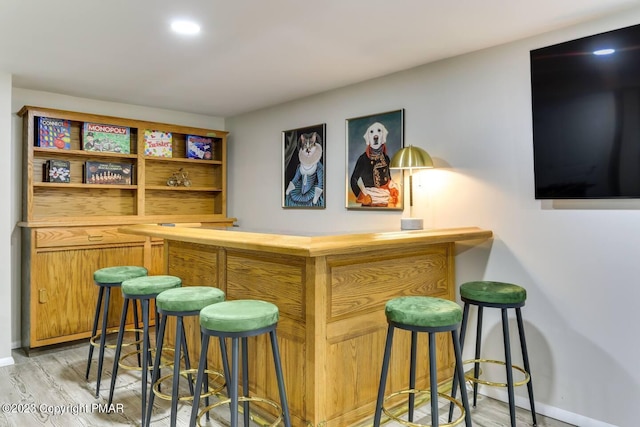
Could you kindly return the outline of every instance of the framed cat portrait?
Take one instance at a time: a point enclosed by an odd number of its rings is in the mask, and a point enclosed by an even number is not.
[[[390,160],[396,152],[404,147],[404,109],[348,119],[346,121],[346,155],[347,159],[346,188],[346,209],[403,210],[403,175],[401,170],[390,169]]]
[[[282,131],[283,160],[282,175],[282,208],[290,208],[322,209],[326,207],[325,202],[326,198],[325,189],[325,142],[326,124],[320,124],[301,128]]]

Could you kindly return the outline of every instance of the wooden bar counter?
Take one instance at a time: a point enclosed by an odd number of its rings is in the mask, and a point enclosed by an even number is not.
[[[254,298],[272,302],[280,308],[280,320],[277,329],[293,426],[345,427],[369,422],[374,412],[387,326],[383,307],[390,298],[406,295],[425,295],[455,299],[454,267],[455,243],[462,241],[480,241],[492,238],[492,231],[471,228],[309,236],[246,232],[239,228],[217,229],[202,227],[173,227],[153,225],[132,225],[119,228],[121,232],[164,239],[166,272],[183,278],[183,286],[208,285],[222,289],[229,300]],[[250,386],[252,393],[279,401],[269,344],[267,337],[257,337],[250,341]],[[409,333],[397,331],[391,363],[388,391],[405,388],[408,383]],[[449,334],[439,334],[438,349],[439,380],[445,380],[452,375],[453,361]],[[419,362],[426,368],[419,370],[418,387],[427,388],[427,341],[425,337],[419,343]],[[199,328],[195,318],[187,330],[194,361],[199,351]],[[218,349],[214,348],[209,356],[213,364],[219,363]]]

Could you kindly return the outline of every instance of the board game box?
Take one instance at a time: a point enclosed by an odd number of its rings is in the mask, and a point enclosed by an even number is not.
[[[122,184],[129,185],[134,183],[133,165],[126,163],[100,162],[88,161],[85,164],[85,183],[90,184]]]
[[[43,182],[70,183],[70,162],[63,160],[47,160],[43,166]]]
[[[49,118],[45,117],[37,117],[37,130],[38,132],[37,143],[39,147],[63,149],[70,149],[71,137],[71,124],[69,120]]]
[[[193,135],[187,135],[186,139],[187,149],[187,158],[194,159],[199,159],[210,160],[213,158],[213,154],[214,142],[213,138],[204,137]]]
[[[89,151],[112,152],[126,154],[130,154],[130,128],[121,126],[93,123],[84,123],[82,131],[82,141],[84,150]]]
[[[172,157],[172,135],[170,132],[166,132],[150,130],[144,130],[144,156],[163,157]]]

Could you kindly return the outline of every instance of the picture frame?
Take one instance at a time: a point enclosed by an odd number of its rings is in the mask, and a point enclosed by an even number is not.
[[[394,154],[404,147],[404,109],[391,111],[353,118],[346,120],[346,208],[356,210],[360,209],[377,210],[404,210],[404,200],[402,188],[403,182],[403,174],[401,170],[389,170],[389,163]]]
[[[282,208],[311,209],[324,209],[326,205],[326,181],[325,177],[326,163],[325,147],[326,123],[282,131]]]

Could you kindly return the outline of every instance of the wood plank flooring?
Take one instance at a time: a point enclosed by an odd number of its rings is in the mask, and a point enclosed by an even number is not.
[[[112,410],[109,414],[105,411],[111,378],[113,350],[106,351],[99,399],[94,397],[96,383],[97,361],[97,350],[95,353],[89,381],[85,380],[86,361],[88,354],[88,343],[81,343],[43,351],[28,357],[20,350],[13,350],[15,365],[0,367],[0,427],[42,426],[65,427],[140,425],[141,403],[140,371],[119,369]],[[478,407],[472,409],[473,425],[480,427],[500,427],[509,425],[508,406],[495,400],[480,396]],[[156,397],[151,426],[169,426],[170,403]],[[228,405],[223,405],[212,412],[210,422],[203,421],[203,426],[223,427],[228,425]],[[190,403],[180,403],[178,413],[178,426],[188,426],[191,407]],[[538,427],[572,427],[568,424],[538,415]],[[531,414],[527,411],[518,408],[518,427],[531,426]],[[418,408],[416,422],[424,421],[428,423],[430,418],[426,417],[425,408]],[[388,427],[401,427],[400,423],[388,421],[384,424]]]

